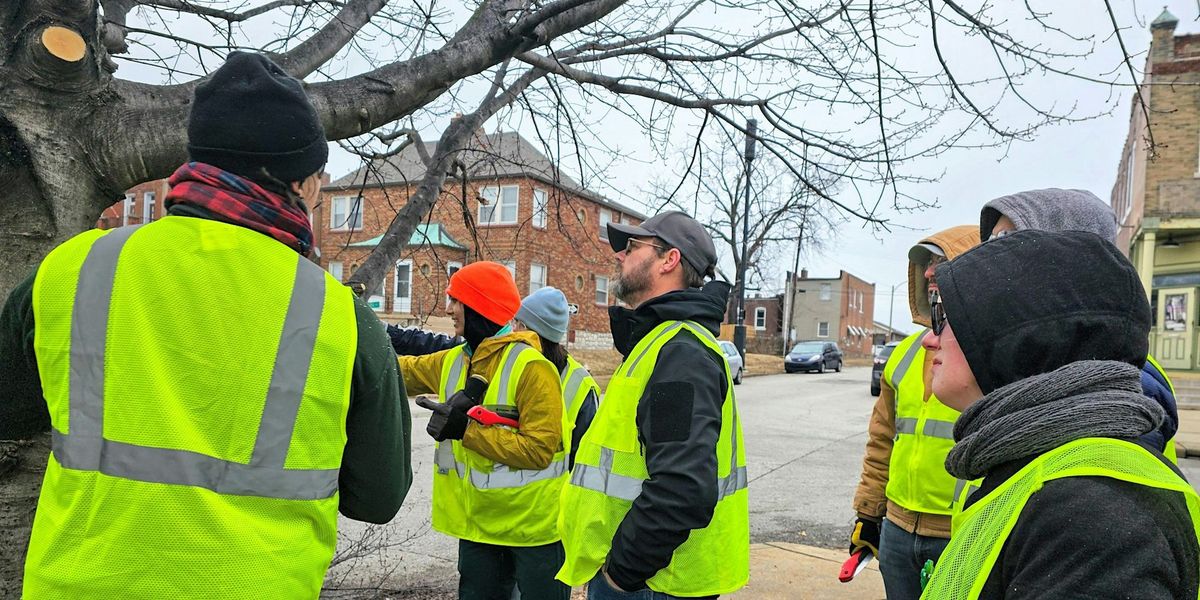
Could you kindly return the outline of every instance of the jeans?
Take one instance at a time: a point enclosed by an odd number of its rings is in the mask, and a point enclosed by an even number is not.
[[[587,585],[587,600],[670,600],[678,597],[646,588],[631,592],[616,591],[607,582],[602,571],[599,571]],[[709,596],[708,599],[716,600],[717,596]]]
[[[569,600],[571,590],[569,586],[556,580],[555,576],[565,561],[564,549],[559,542],[541,546],[527,547],[510,547],[460,540],[458,565],[459,575],[459,600]]]
[[[885,519],[882,526],[879,554],[879,567],[883,577],[887,600],[918,600],[921,594],[920,574],[926,560],[933,560],[935,565],[948,543],[949,539],[917,535],[908,532]]]

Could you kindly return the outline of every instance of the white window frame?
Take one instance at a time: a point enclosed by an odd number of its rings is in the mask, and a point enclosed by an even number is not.
[[[156,194],[154,191],[147,191],[143,193],[142,222],[146,223],[152,222],[154,218],[154,213]]]
[[[477,213],[478,226],[505,225],[517,224],[519,215],[519,186],[512,185],[504,186],[487,186],[480,189],[480,196],[488,202],[479,201]],[[506,219],[504,213],[506,208],[511,208],[511,218]]]
[[[517,264],[515,260],[506,260],[504,261],[499,261],[502,265],[506,267],[515,281],[516,275],[516,270]]]
[[[129,217],[132,212],[133,212],[135,204],[135,194],[127,193],[124,198],[124,204],[122,214],[122,226],[128,225]]]
[[[609,296],[609,277],[596,275],[595,278],[595,295],[593,299],[595,304],[602,306],[608,306],[610,301]],[[603,295],[603,302],[599,301],[601,292]]]
[[[829,338],[829,327],[830,323],[827,321],[820,321],[817,325],[817,337],[822,338]],[[821,331],[824,330],[824,333]]]
[[[344,270],[344,265],[342,261],[330,261],[328,264],[327,269],[331,276],[339,282],[343,282]]]
[[[413,289],[413,265],[411,260],[407,259],[396,261],[393,271],[394,275],[393,290],[393,312],[411,313]],[[408,276],[407,279],[407,296],[400,296],[400,276],[399,269],[402,267],[407,267]]]
[[[819,301],[830,301],[832,298],[832,285],[829,283],[821,283],[819,290]]]
[[[531,221],[534,228],[545,229],[547,225],[548,199],[548,194],[546,190],[538,188],[534,188],[533,193],[533,213]]]
[[[855,308],[855,303],[857,295],[852,289],[848,296],[848,302],[851,309]]]
[[[531,263],[530,269],[529,292],[531,294],[542,287],[546,287],[548,276],[548,268],[546,264]],[[540,269],[540,278],[537,277],[537,273]]]
[[[764,331],[766,328],[766,322],[767,312],[765,307],[756,307],[754,315],[754,326],[757,331]]]
[[[449,261],[446,265],[446,269],[448,278],[463,267],[463,263],[456,261]]]
[[[599,210],[599,235],[601,240],[608,240],[608,234],[607,225],[611,222],[620,223],[619,215],[614,212],[602,207]]]
[[[359,196],[335,196],[330,199],[330,231],[358,231],[363,229],[363,202],[359,200]],[[338,208],[343,205],[341,212]]]
[[[858,293],[858,311],[861,315],[864,311],[865,298],[864,294],[860,291]]]
[[[1119,225],[1125,222],[1132,210],[1133,197],[1135,190],[1135,179],[1136,153],[1131,146],[1130,154],[1127,158],[1124,207],[1122,207]],[[1200,176],[1200,169],[1198,169],[1197,176]]]

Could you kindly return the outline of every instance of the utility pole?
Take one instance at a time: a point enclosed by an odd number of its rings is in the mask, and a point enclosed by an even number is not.
[[[784,285],[787,292],[786,302],[784,306],[783,343],[783,355],[787,354],[790,348],[790,342],[791,322],[794,316],[794,308],[796,291],[795,286],[802,244],[808,204],[802,210],[801,220],[792,270],[789,277],[789,281]]]
[[[744,157],[746,165],[745,194],[745,201],[743,209],[743,230],[741,260],[738,267],[738,292],[736,314],[736,323],[734,329],[734,345],[745,361],[745,344],[746,334],[744,321],[745,309],[746,278],[749,244],[749,212],[752,163],[755,157],[755,147],[757,124],[755,119],[748,119],[747,124],[747,136]]]

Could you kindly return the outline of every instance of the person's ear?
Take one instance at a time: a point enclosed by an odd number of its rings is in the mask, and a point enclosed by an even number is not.
[[[672,248],[663,256],[664,260],[660,267],[660,273],[668,273],[679,267],[682,259],[681,252],[676,248]]]
[[[315,199],[319,196],[322,179],[320,170],[301,181],[291,183],[292,191],[302,198],[308,206],[312,206]]]

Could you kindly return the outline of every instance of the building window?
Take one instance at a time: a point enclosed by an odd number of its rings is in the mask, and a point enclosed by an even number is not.
[[[517,223],[519,186],[490,186],[481,188],[480,193],[481,199],[478,211],[478,221],[480,225],[513,224]]]
[[[608,277],[602,276],[595,276],[595,297],[594,302],[599,305],[608,305],[609,301]]]
[[[857,296],[855,292],[851,290],[848,297],[849,308],[854,309]]]
[[[334,279],[335,279],[339,282],[343,282],[343,263],[340,261],[330,261],[328,265],[328,271]]]
[[[575,279],[575,287],[576,291],[582,291],[584,288],[584,280],[582,276],[577,275]]]
[[[428,278],[430,271],[430,267],[427,263],[420,266],[420,273],[424,278]]]
[[[822,321],[818,323],[817,332],[817,336],[823,338],[828,337],[829,333],[829,322]]]
[[[148,223],[154,220],[155,198],[155,192],[145,192],[143,195],[143,208],[142,223]]]
[[[864,297],[862,292],[855,292],[857,299],[857,303],[856,305],[860,314],[863,313],[863,309]]]
[[[396,263],[395,276],[395,291],[393,305],[393,311],[407,313],[411,312],[412,287],[412,274],[411,261],[407,260],[403,260]]]
[[[128,225],[128,220],[130,215],[134,209],[134,194],[125,194],[122,215],[122,226]]]
[[[456,261],[452,261],[447,263],[447,271],[448,277],[453,276],[456,272],[462,268],[462,263]]]
[[[620,224],[620,217],[619,213],[615,213],[604,208],[599,209],[599,225],[600,237],[603,241],[608,239],[608,231],[607,226],[609,222]]]
[[[820,286],[819,297],[820,301],[830,301],[832,297],[832,288],[831,284],[827,283],[822,283]]]
[[[507,260],[505,261],[499,261],[502,265],[506,267],[515,281],[516,269],[516,260]]]
[[[529,294],[541,288],[546,286],[547,272],[547,267],[541,264],[533,263],[531,265],[530,271]]]
[[[363,226],[362,204],[360,196],[342,196],[331,198],[331,229],[335,231],[346,231],[361,230]]]
[[[1131,149],[1126,164],[1125,196],[1123,206],[1117,213],[1121,215],[1120,220],[1123,223],[1130,213],[1132,208],[1133,197],[1135,188],[1134,184],[1135,176],[1134,167],[1135,169],[1135,152]]]
[[[548,198],[547,191],[540,189],[534,189],[533,194],[533,207],[532,226],[539,228],[545,228],[547,220]]]
[[[765,307],[755,307],[754,322],[755,329],[761,331],[766,329],[766,314],[767,312]]]

